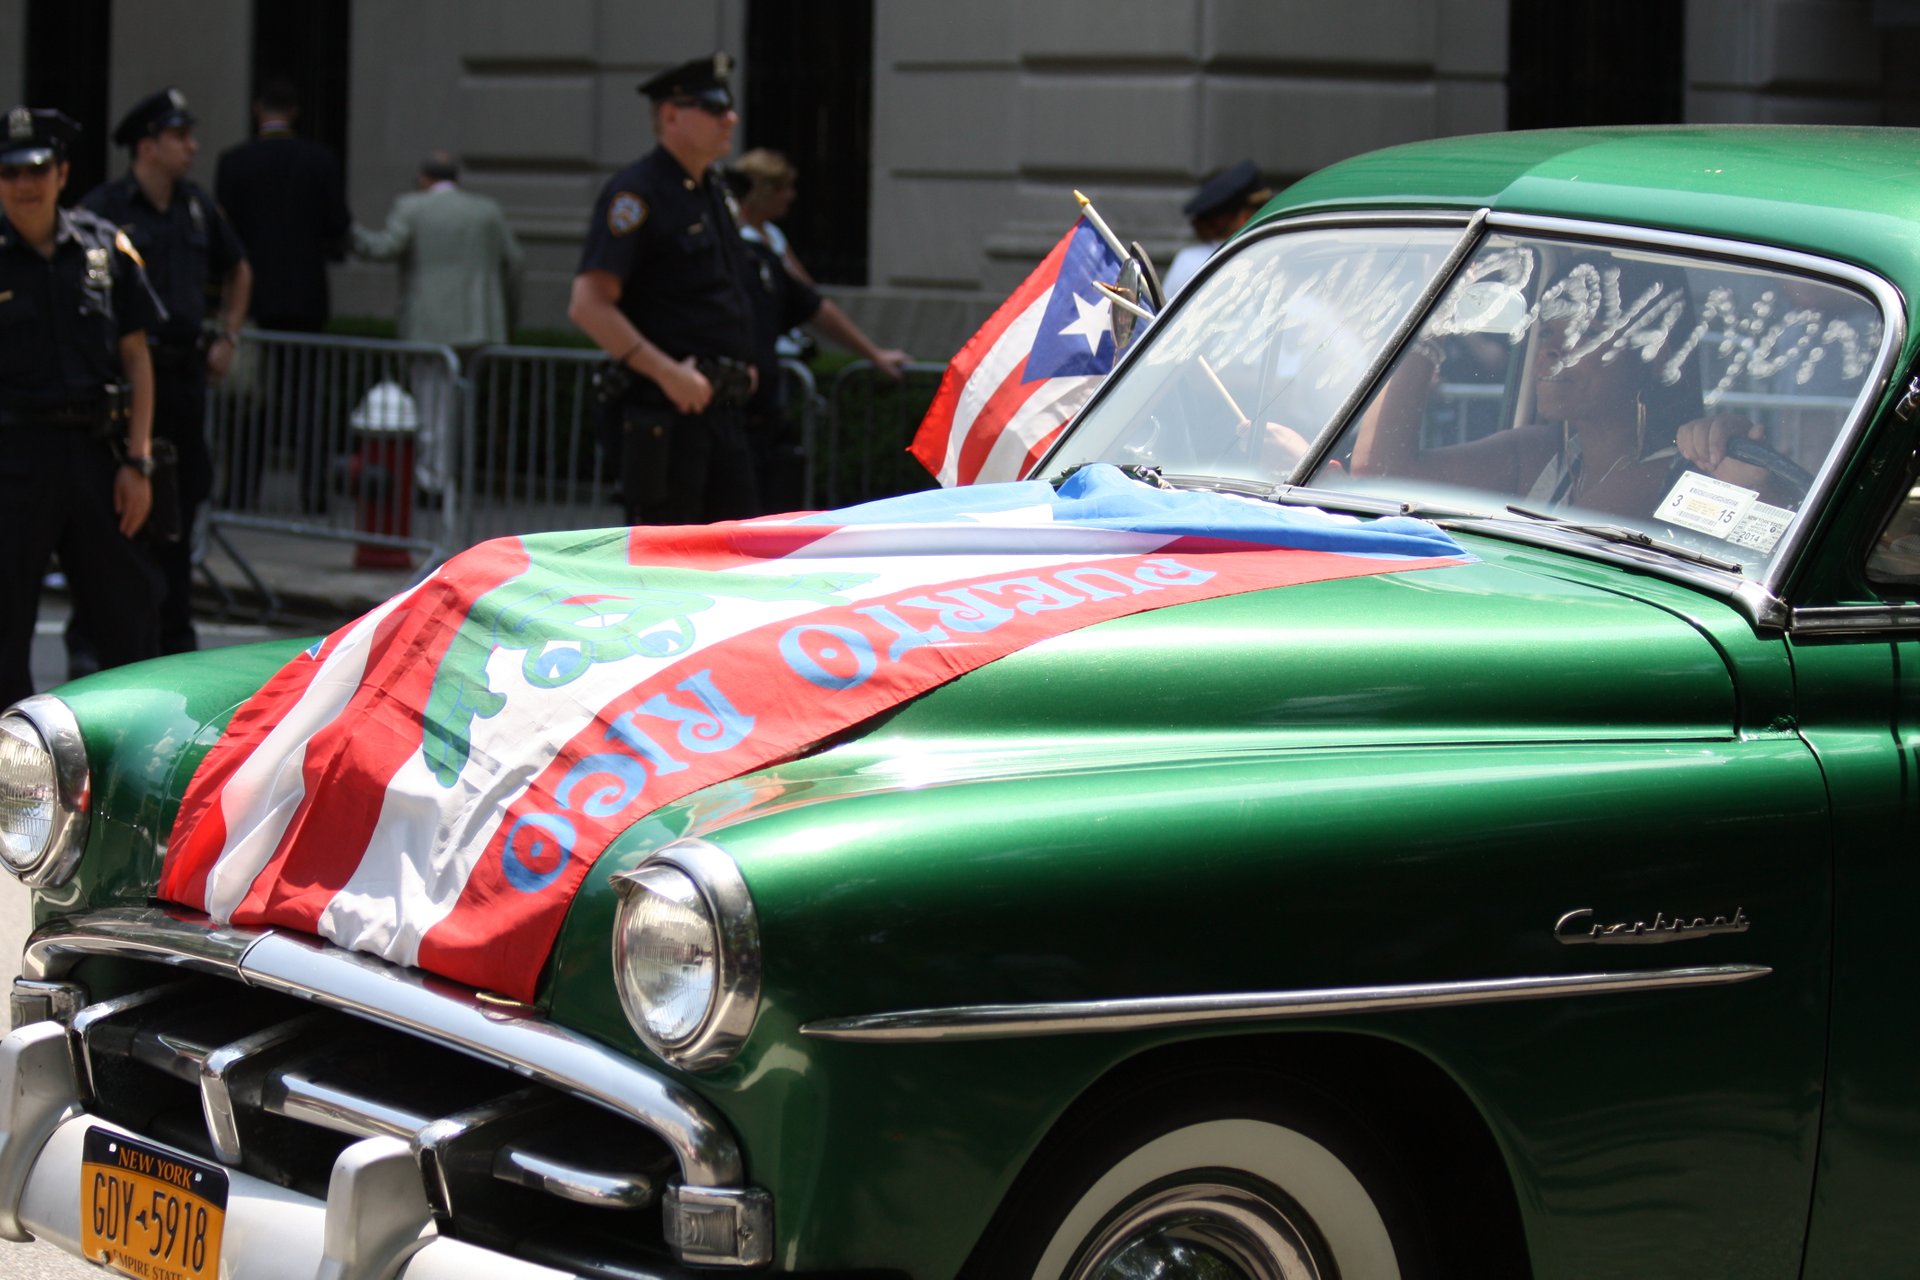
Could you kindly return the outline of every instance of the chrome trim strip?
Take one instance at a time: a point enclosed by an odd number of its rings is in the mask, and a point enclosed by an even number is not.
[[[217,926],[210,918],[180,909],[126,908],[52,920],[35,930],[22,955],[22,976],[35,982],[64,979],[81,960],[97,956],[170,964],[231,979],[239,977],[239,963],[247,950],[265,936],[266,932]]]
[[[223,1163],[239,1166],[244,1156],[231,1089],[231,1077],[237,1070],[268,1052],[297,1039],[312,1027],[319,1015],[308,1014],[271,1025],[242,1038],[217,1047],[207,1055],[200,1067],[198,1083],[203,1113],[216,1154]]]
[[[15,703],[4,712],[24,719],[37,731],[53,761],[57,794],[57,809],[46,846],[30,866],[24,869],[5,864],[24,884],[33,887],[57,887],[70,878],[85,851],[90,821],[90,772],[84,740],[72,710],[59,698],[39,693]]]
[[[1739,983],[1771,973],[1771,967],[1735,964],[1721,966],[1437,983],[1175,997],[1157,997],[1020,1005],[988,1005],[925,1009],[820,1020],[802,1025],[801,1034],[824,1040],[910,1042],[975,1040],[1113,1032],[1360,1013],[1376,1013]]]
[[[367,956],[331,948],[321,941],[274,933],[264,937],[247,952],[240,974],[250,984],[343,1011],[490,1062],[505,1064],[520,1074],[631,1117],[663,1139],[676,1156],[684,1181],[695,1186],[726,1187],[743,1183],[743,1164],[737,1145],[714,1111],[701,1099],[609,1049],[543,1020],[487,1005],[465,988]]]
[[[493,1168],[493,1176],[501,1181],[535,1190],[577,1203],[603,1208],[640,1209],[653,1201],[655,1191],[652,1179],[643,1173],[608,1173],[584,1169],[509,1145],[498,1152]]]
[[[1789,626],[1795,634],[1863,634],[1920,630],[1920,605],[1902,604],[1798,607],[1791,611]]]
[[[276,1074],[264,1091],[263,1108],[266,1112],[352,1137],[394,1137],[409,1140],[431,1121],[432,1117],[370,1099],[354,1092],[293,1072]]]
[[[93,1060],[92,1040],[97,1028],[128,1011],[166,1002],[179,996],[183,989],[183,983],[168,983],[86,1006],[76,1013],[69,1029],[79,1051],[78,1055],[83,1071],[83,1083],[89,1097],[98,1096]]]

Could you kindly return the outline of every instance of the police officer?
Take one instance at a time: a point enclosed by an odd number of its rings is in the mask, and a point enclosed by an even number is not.
[[[0,704],[32,692],[30,658],[42,578],[56,550],[76,603],[94,615],[100,661],[108,666],[153,655],[157,647],[157,586],[150,563],[132,538],[146,520],[150,504],[152,378],[145,333],[158,322],[158,308],[128,243],[111,224],[84,210],[62,211],[56,201],[68,177],[67,147],[79,127],[61,112],[17,107],[7,113],[0,141],[0,510],[6,513],[0,561]]]
[[[745,251],[734,210],[713,165],[731,150],[736,115],[728,85],[732,61],[722,52],[662,72],[637,87],[649,99],[658,147],[613,177],[598,197],[572,288],[569,316],[615,362],[602,380],[604,444],[618,462],[628,523],[681,523],[757,515],[758,502],[743,415],[756,383],[753,309],[748,296]]]
[[[1226,238],[1243,226],[1272,195],[1252,160],[1245,160],[1209,176],[1182,207],[1198,242],[1178,251],[1163,278],[1163,293],[1169,297],[1193,277]]]
[[[130,151],[129,172],[94,189],[81,203],[117,226],[131,239],[166,315],[148,334],[155,388],[154,435],[170,442],[177,459],[178,506],[170,510],[168,480],[163,476],[148,538],[166,581],[161,610],[161,651],[169,654],[198,648],[191,612],[191,534],[196,511],[211,491],[212,469],[205,432],[207,382],[223,378],[233,363],[249,301],[251,275],[240,241],[212,197],[185,178],[200,147],[193,131],[197,122],[179,90],[170,87],[139,100],[116,126],[112,141]],[[209,328],[209,285],[218,285],[219,308]],[[92,625],[83,610],[75,620]]]

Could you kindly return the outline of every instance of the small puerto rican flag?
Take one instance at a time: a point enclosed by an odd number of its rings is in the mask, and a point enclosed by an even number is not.
[[[944,486],[1022,479],[1113,368],[1115,357],[1108,300],[1094,287],[1096,281],[1114,282],[1123,264],[1084,214],[1035,270],[954,357],[909,450]]]

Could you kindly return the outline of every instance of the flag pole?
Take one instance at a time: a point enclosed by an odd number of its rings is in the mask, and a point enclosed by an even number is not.
[[[1130,254],[1094,208],[1090,199],[1076,189],[1073,194],[1084,214],[1123,264],[1129,259]]]

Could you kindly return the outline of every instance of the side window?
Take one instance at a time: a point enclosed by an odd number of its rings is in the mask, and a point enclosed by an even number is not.
[[[1871,582],[1890,585],[1920,585],[1920,485],[1909,491],[1896,507],[1881,530],[1866,562],[1866,575]]]

